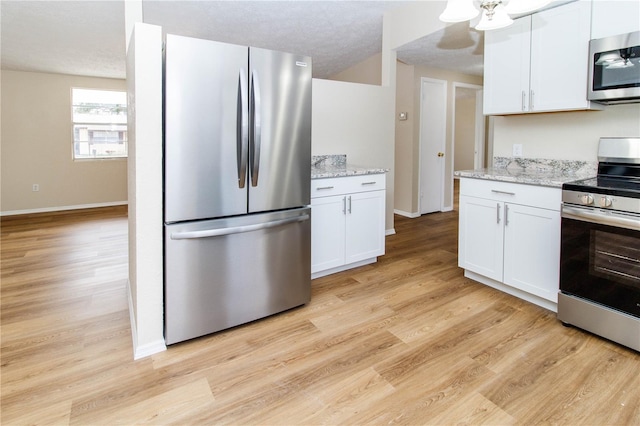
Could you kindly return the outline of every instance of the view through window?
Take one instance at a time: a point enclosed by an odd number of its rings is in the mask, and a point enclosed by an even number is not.
[[[126,92],[102,90],[72,88],[73,143],[73,159],[80,159],[117,158],[127,156],[127,115]]]

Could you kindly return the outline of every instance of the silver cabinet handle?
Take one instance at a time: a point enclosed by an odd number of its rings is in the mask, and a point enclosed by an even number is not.
[[[526,104],[525,106],[526,95],[525,91],[522,91],[522,111],[526,111]]]
[[[348,196],[348,213],[351,214],[352,212],[352,197],[350,196]]]
[[[491,190],[492,193],[500,194],[509,195],[515,196],[516,194],[517,193],[504,191],[496,190]]]
[[[347,196],[343,197],[342,202],[343,200],[343,208],[342,210],[343,214],[346,214],[346,197]]]
[[[508,210],[508,205],[505,204],[504,218],[505,222],[505,226],[508,226],[509,223],[508,218],[508,214],[509,208]]]
[[[237,146],[237,159],[238,181],[239,188],[244,188],[246,179],[247,168],[248,132],[248,109],[246,103],[248,99],[247,88],[247,81],[246,72],[244,68],[239,69],[238,94],[237,105],[239,112],[237,119],[237,138],[236,142]]]
[[[260,160],[261,136],[261,116],[260,114],[261,106],[260,87],[257,72],[253,69],[251,80],[252,78],[251,90],[252,90],[251,113],[253,122],[252,133],[250,136],[251,148],[250,156],[251,166],[251,182],[254,187],[258,185],[259,166]]]
[[[172,240],[195,239],[222,236],[255,231],[258,230],[277,227],[297,222],[302,222],[307,220],[311,217],[307,214],[296,217],[278,220],[265,223],[225,228],[196,231],[180,232],[172,233],[170,237]]]
[[[369,182],[364,182],[360,184],[364,186],[367,185],[374,185],[378,182],[376,181],[371,181]]]
[[[534,109],[534,95],[535,93],[532,88],[530,91],[530,98],[529,102],[530,106],[530,111],[533,111]]]
[[[496,223],[499,224],[500,222],[500,205],[501,204],[497,203],[496,214]]]
[[[317,187],[316,190],[329,190],[334,188],[334,186],[328,186],[324,187]]]

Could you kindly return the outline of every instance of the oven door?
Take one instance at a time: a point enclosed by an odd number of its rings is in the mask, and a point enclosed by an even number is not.
[[[640,215],[562,205],[560,287],[561,292],[598,303],[640,318]]]

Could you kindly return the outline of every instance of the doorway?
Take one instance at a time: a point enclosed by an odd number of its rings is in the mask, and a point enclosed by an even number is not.
[[[483,86],[453,82],[453,104],[452,137],[453,143],[452,170],[463,170],[476,169],[485,167],[485,121],[482,109]]]
[[[451,168],[452,172],[459,170],[481,169],[486,166],[485,118],[483,114],[483,86],[477,85],[453,82],[453,114],[451,127],[452,143]],[[452,191],[453,209],[457,210],[459,182],[452,174],[448,178],[452,180],[451,185]]]
[[[446,135],[447,81],[422,77],[421,82],[420,117],[420,131],[419,136],[420,148],[419,211],[421,215],[443,210],[444,181]]]

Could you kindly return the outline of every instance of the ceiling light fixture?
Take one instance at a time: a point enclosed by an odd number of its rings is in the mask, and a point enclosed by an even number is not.
[[[510,25],[514,22],[509,15],[516,15],[530,13],[543,7],[550,3],[550,0],[448,0],[446,8],[440,16],[440,20],[444,22],[460,22],[470,20],[476,17],[479,13],[478,6],[482,11],[482,16],[480,21],[475,27],[476,30],[491,30],[505,27]]]

